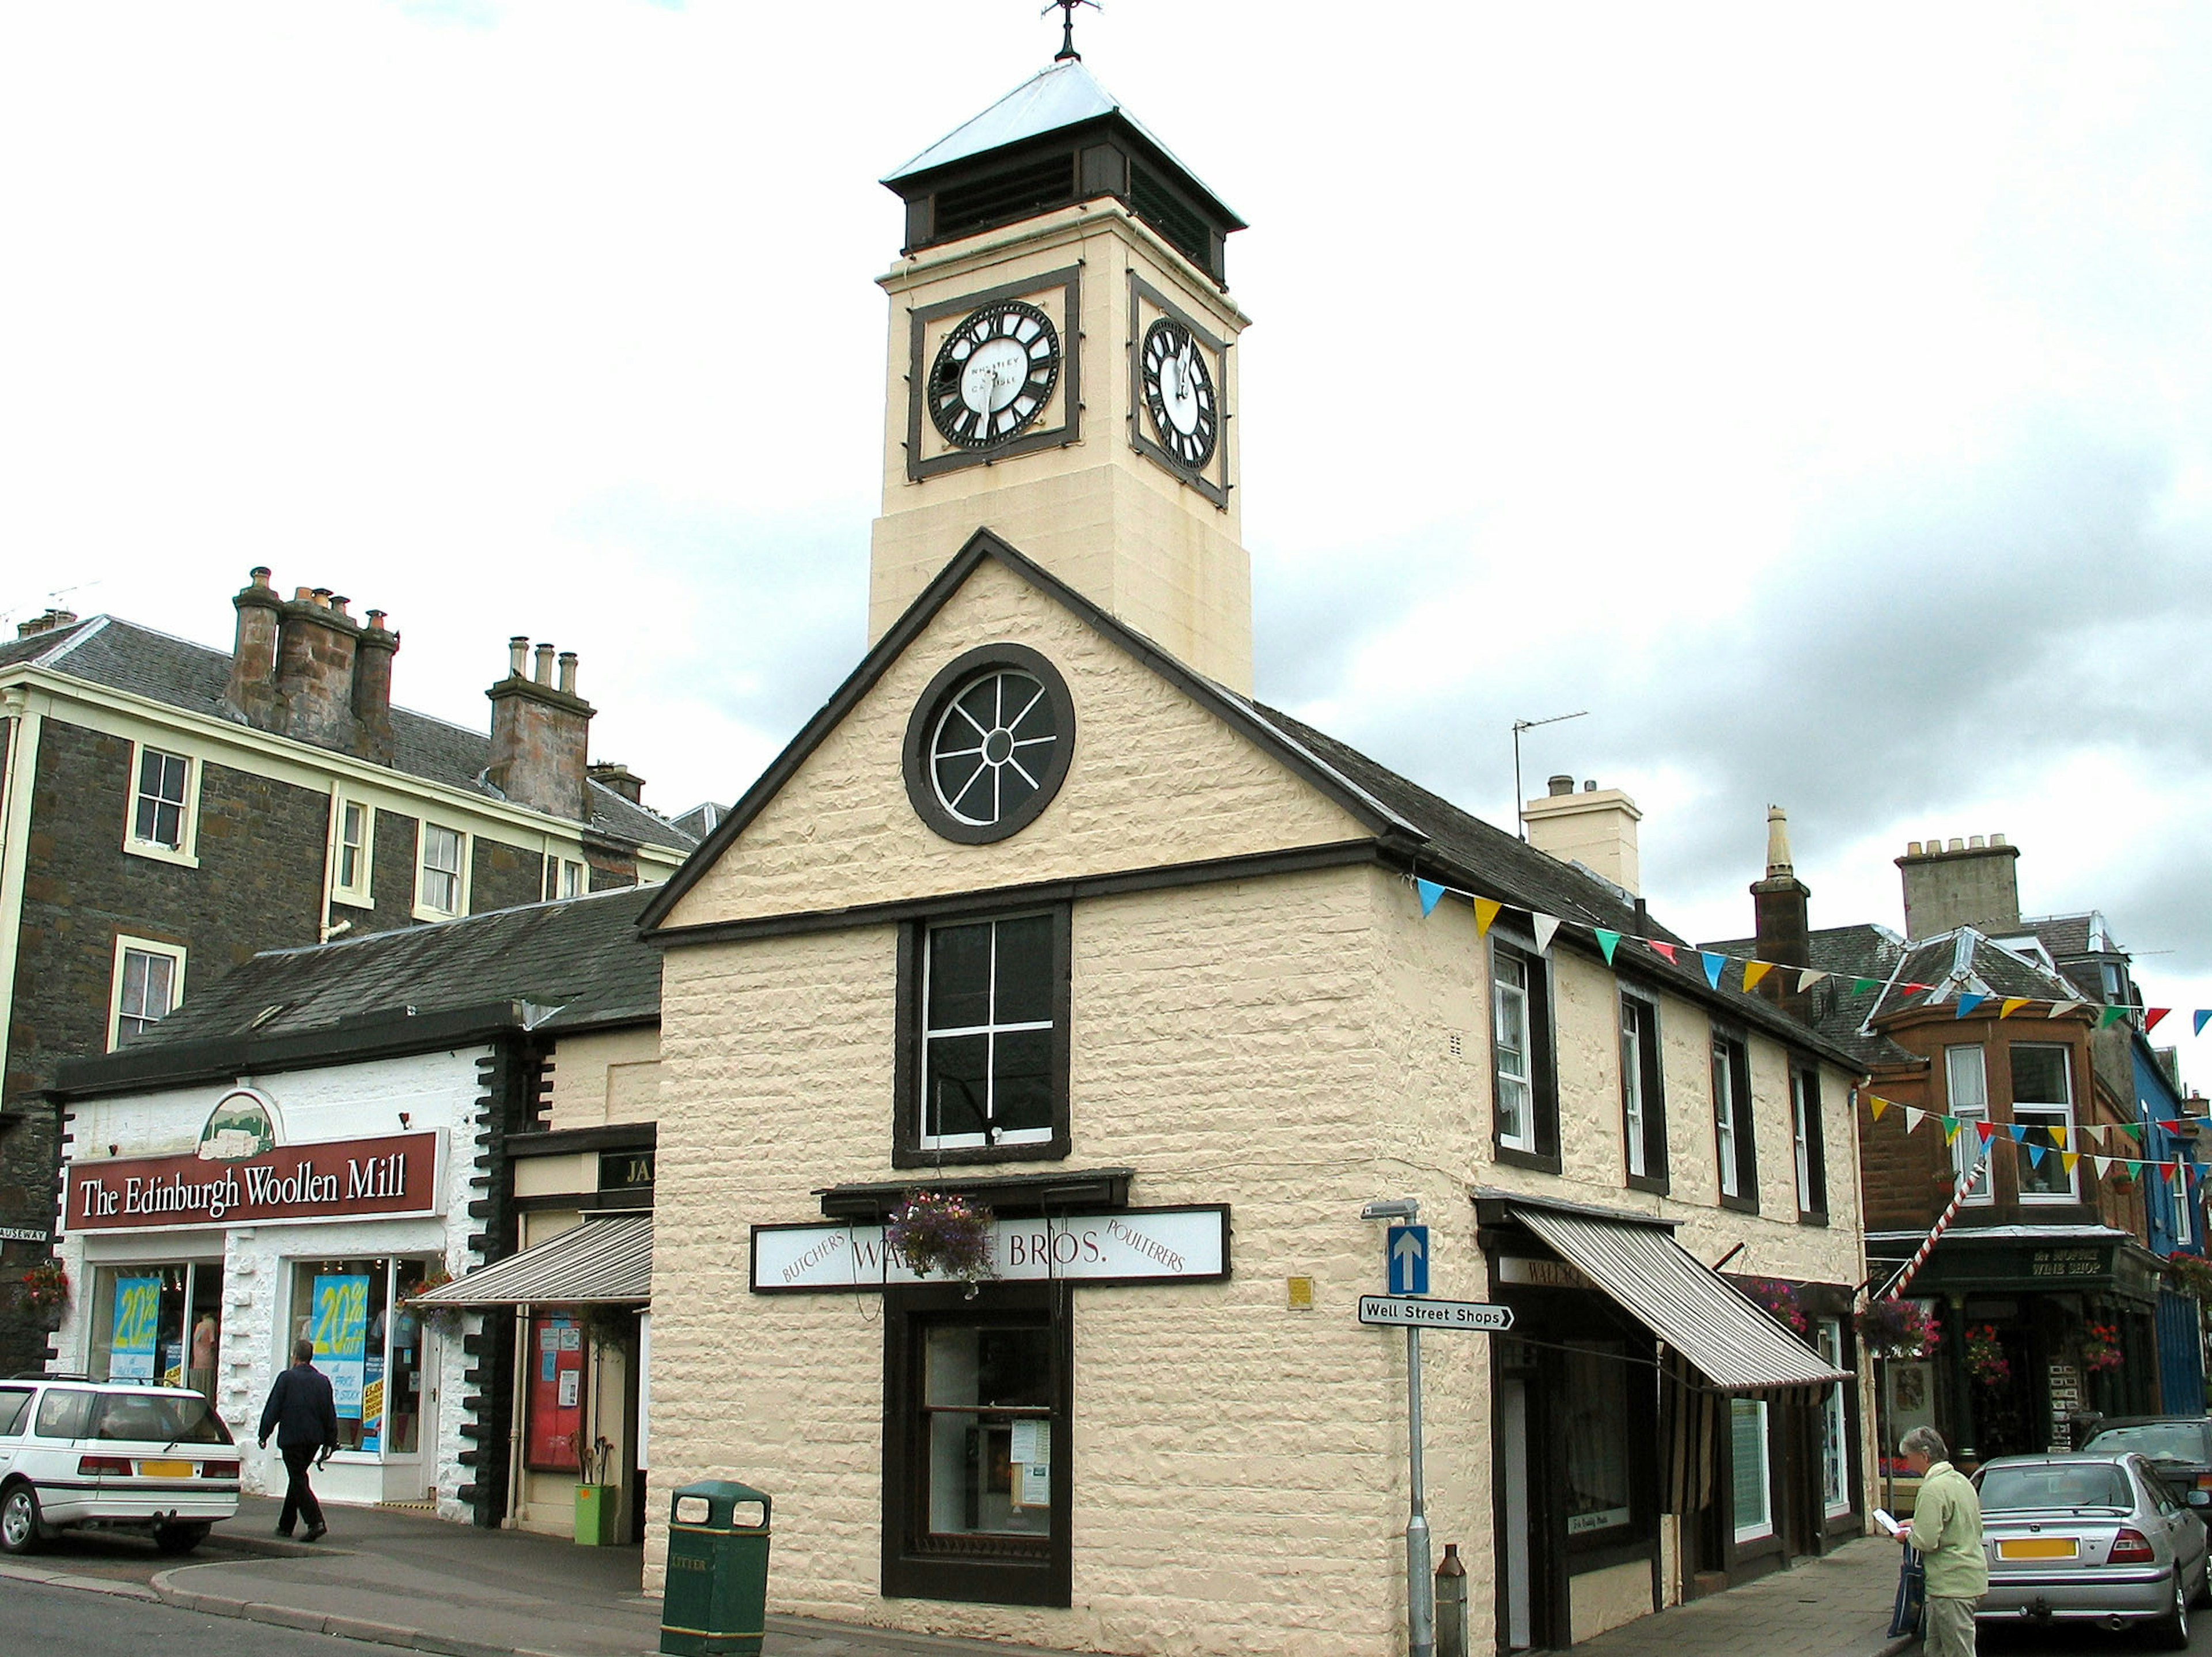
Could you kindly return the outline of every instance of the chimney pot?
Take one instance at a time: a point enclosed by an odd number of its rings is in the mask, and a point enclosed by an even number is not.
[[[1573,794],[1576,778],[1568,774],[1554,774],[1548,778],[1547,788],[1548,795],[1554,797]]]
[[[266,588],[270,585],[271,570],[266,566],[255,566],[249,571],[250,582],[254,587]]]
[[[509,677],[520,679],[525,677],[526,671],[526,657],[531,642],[527,636],[513,636],[509,641],[510,657]]]
[[[313,589],[303,585],[295,588],[294,602],[301,604],[311,604],[315,601]]]
[[[2005,835],[1999,833],[1992,833],[1989,838],[1989,844],[1991,848],[2000,848],[2008,844]]]
[[[1966,850],[1960,837],[1952,837],[1948,842],[1948,848],[1949,851],[1955,852]]]
[[[319,606],[326,609],[331,607],[332,589],[317,588],[313,590],[312,597],[314,602]]]
[[[1969,849],[1978,850],[1984,848],[1984,838],[1981,835],[1977,834],[1968,837],[1968,844]]]
[[[561,653],[558,657],[559,669],[558,689],[566,693],[574,695],[578,659],[578,652],[569,651]]]
[[[1584,781],[1583,786],[1584,793],[1594,793],[1597,791],[1598,784],[1595,779],[1589,779]]]
[[[1906,856],[1919,856],[1922,853],[1922,842],[1918,840],[1910,840],[1907,846]]]
[[[387,612],[380,609],[371,608],[367,613],[368,623],[371,628],[383,630]]]
[[[556,648],[551,644],[541,643],[535,647],[535,660],[534,681],[539,685],[550,685],[553,681],[553,663]]]
[[[350,601],[347,596],[333,594],[330,600],[330,606],[335,613],[350,619],[347,607]]]

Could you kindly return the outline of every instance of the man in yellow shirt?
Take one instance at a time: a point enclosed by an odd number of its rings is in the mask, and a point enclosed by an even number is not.
[[[1950,1465],[1943,1440],[1931,1427],[1921,1426],[1905,1435],[1899,1449],[1907,1472],[1922,1479],[1912,1520],[1902,1533],[1921,1559],[1925,1574],[1924,1657],[1973,1657],[1976,1648],[1975,1604],[1988,1592],[1989,1578],[1978,1495],[1967,1477]]]

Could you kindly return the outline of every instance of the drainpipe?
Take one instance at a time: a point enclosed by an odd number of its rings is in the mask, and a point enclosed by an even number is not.
[[[529,1309],[526,1304],[518,1304],[514,1310],[514,1363],[511,1380],[509,1440],[507,1464],[507,1498],[501,1528],[518,1528],[523,1468],[525,1392],[527,1373],[527,1340]]]
[[[5,771],[0,771],[0,1069],[4,1069],[9,1046],[11,1016],[15,996],[22,901],[27,874],[28,838],[43,715],[31,707],[27,690],[18,685],[9,690],[0,712],[9,726]]]

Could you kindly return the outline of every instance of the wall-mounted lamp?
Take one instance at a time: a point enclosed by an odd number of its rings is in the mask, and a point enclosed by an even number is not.
[[[401,1129],[404,1131],[409,1128],[410,1122],[410,1113],[404,1111],[398,1112],[398,1118]]]

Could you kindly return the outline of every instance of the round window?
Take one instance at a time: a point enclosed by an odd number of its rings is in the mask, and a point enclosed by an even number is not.
[[[1009,837],[1034,819],[1050,801],[1066,774],[1075,733],[1073,708],[1063,680],[1042,655],[1024,647],[1003,643],[968,653],[941,672],[921,698],[909,723],[906,746],[907,784],[915,807],[939,834],[955,840],[978,844]]]

